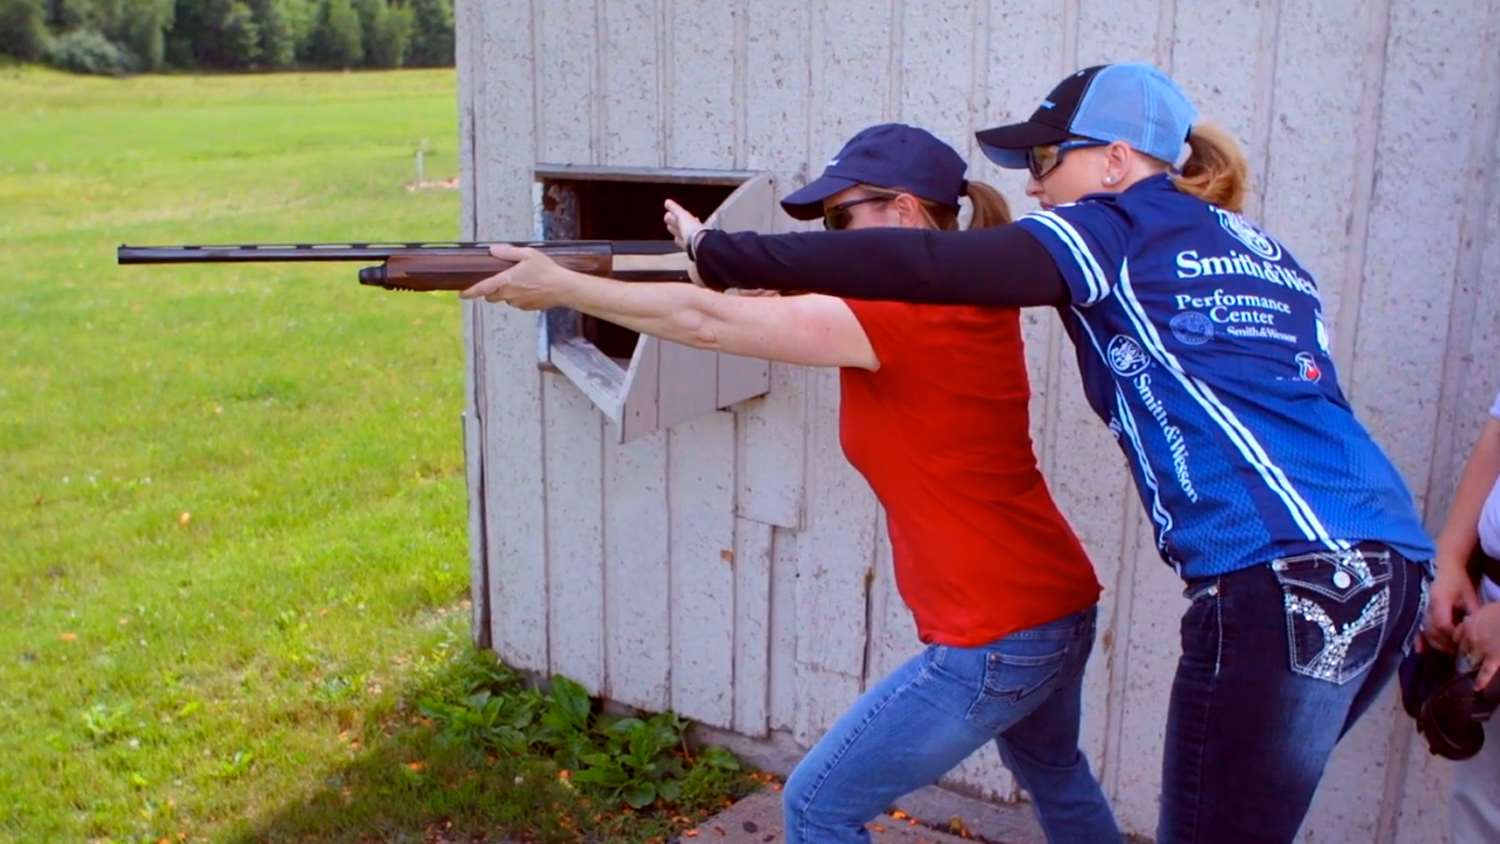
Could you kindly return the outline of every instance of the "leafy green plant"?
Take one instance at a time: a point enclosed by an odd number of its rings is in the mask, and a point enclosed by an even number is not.
[[[614,805],[626,804],[638,810],[658,803],[677,803],[684,798],[684,785],[698,769],[738,772],[740,765],[730,752],[720,747],[708,747],[695,759],[688,754],[684,739],[687,723],[670,711],[643,718],[610,716],[595,712],[585,688],[563,675],[552,678],[546,694],[526,686],[519,676],[505,669],[481,678],[467,694],[456,701],[426,700],[419,709],[436,724],[440,741],[449,746],[462,745],[514,755],[533,750],[544,750],[573,783]]]
[[[90,741],[96,745],[108,744],[122,735],[125,722],[131,708],[128,703],[114,706],[101,702],[96,702],[81,713],[81,719],[84,730]]]

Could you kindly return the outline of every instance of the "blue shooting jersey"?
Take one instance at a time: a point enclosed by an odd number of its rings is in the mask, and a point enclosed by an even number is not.
[[[1435,552],[1401,476],[1354,414],[1339,385],[1315,282],[1283,246],[1239,216],[1177,190],[1166,175],[1143,180],[1120,194],[1093,194],[1076,203],[1028,214],[1017,222],[1047,247],[1069,288],[1071,303],[1058,309],[1076,347],[1087,399],[1121,444],[1153,524],[1162,557],[1187,578],[1226,573],[1292,554],[1346,549],[1361,541],[1382,541],[1412,560],[1429,560]]]

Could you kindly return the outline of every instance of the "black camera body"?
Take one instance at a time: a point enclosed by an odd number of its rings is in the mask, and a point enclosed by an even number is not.
[[[1453,760],[1465,760],[1477,754],[1484,744],[1484,725],[1500,703],[1500,673],[1483,689],[1477,688],[1477,670],[1459,672],[1455,656],[1427,645],[1421,652],[1415,651],[1407,656],[1400,668],[1400,681],[1403,707],[1416,720],[1418,732],[1425,738],[1432,753]]]

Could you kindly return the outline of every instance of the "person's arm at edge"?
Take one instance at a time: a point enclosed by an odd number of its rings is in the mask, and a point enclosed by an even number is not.
[[[1455,623],[1454,610],[1473,613],[1479,605],[1465,565],[1478,540],[1478,523],[1483,506],[1500,472],[1500,420],[1489,418],[1470,455],[1443,527],[1436,539],[1436,579],[1433,585],[1427,621],[1426,638],[1441,649],[1451,651],[1454,646]]]

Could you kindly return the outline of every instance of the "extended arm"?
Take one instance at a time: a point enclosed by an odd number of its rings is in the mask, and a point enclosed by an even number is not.
[[[1068,301],[1067,288],[1047,248],[1022,227],[1013,224],[981,230],[949,231],[889,228],[770,235],[708,231],[696,240],[696,270],[706,284],[714,288],[745,287],[811,291],[849,298],[882,299],[931,303],[1018,306],[1059,305]]]
[[[725,295],[682,283],[627,283],[565,270],[536,250],[497,247],[497,256],[518,261],[517,265],[464,291],[464,298],[483,298],[529,310],[553,307],[569,307],[640,332],[700,348],[799,364],[877,369],[879,364],[867,336],[848,306],[838,299],[825,296],[770,297]]]

